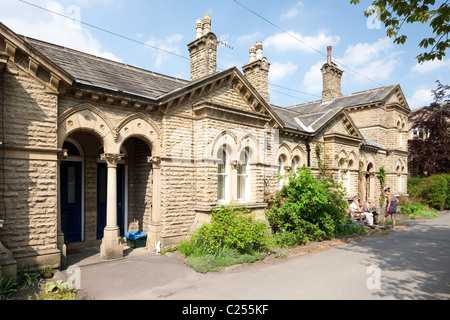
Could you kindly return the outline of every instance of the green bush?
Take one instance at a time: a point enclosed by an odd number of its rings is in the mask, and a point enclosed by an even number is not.
[[[266,215],[274,233],[275,242],[281,243],[281,239],[294,245],[333,238],[335,234],[336,227],[335,222],[344,219],[347,207],[347,203],[343,198],[344,194],[339,185],[331,179],[316,179],[305,166],[289,177],[289,184],[285,185],[276,195],[274,199],[274,203]]]
[[[445,174],[439,174],[441,175],[430,176],[432,177],[423,178],[418,181],[415,179],[408,179],[413,181],[412,182],[408,181],[408,191],[412,197],[417,199],[421,201],[421,202],[439,210],[443,210],[450,207],[449,199],[449,175]]]
[[[200,247],[203,252],[214,254],[224,248],[235,249],[242,253],[257,252],[265,250],[269,247],[270,239],[269,231],[265,223],[260,221],[256,221],[251,215],[249,210],[244,208],[239,208],[230,204],[229,206],[223,206],[218,210],[212,212],[212,218],[211,223],[202,225],[191,237],[194,246]]]
[[[431,209],[426,205],[421,203],[409,203],[407,204],[403,204],[398,207],[400,212],[404,215],[408,217],[415,218],[425,218],[430,219],[438,217],[437,212],[437,210]]]

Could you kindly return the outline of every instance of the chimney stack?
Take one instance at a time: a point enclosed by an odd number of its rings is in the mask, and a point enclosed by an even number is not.
[[[256,45],[250,45],[250,59],[249,63],[245,64],[243,67],[244,74],[249,81],[258,92],[269,105],[270,103],[270,97],[268,89],[268,77],[269,73],[270,65],[267,58],[263,56],[263,45],[261,41],[257,41]]]
[[[341,87],[341,82],[343,71],[338,68],[336,64],[332,62],[332,48],[330,45],[327,49],[327,63],[324,64],[321,70],[323,75],[323,82],[322,103],[327,102],[339,97],[342,96]]]
[[[191,81],[194,81],[198,79],[212,74],[216,72],[217,64],[217,37],[211,30],[211,19],[209,14],[205,14],[203,19],[198,19],[196,23],[196,40],[195,40],[188,44],[188,49],[190,53],[191,77]]]

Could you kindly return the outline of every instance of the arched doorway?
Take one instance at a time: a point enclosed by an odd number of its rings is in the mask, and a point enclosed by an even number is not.
[[[60,162],[60,188],[61,231],[64,235],[64,239],[65,243],[71,244],[83,242],[92,243],[96,240],[97,202],[97,151],[102,145],[102,141],[100,137],[94,133],[86,130],[81,129],[73,132],[66,137],[63,144],[63,155]]]
[[[123,200],[127,210],[127,214],[124,220],[126,230],[139,231],[149,232],[149,226],[152,220],[153,198],[153,189],[154,169],[149,160],[152,156],[152,148],[150,142],[135,136],[131,136],[124,141],[121,149],[125,155],[125,172],[123,177],[127,182],[127,187],[124,191]]]
[[[84,167],[84,153],[83,148],[74,140],[68,137],[63,145],[63,155],[60,164],[60,183],[61,225],[61,229],[64,234],[65,242],[80,242],[84,241],[84,222],[85,218],[84,205],[84,181],[83,177]]]
[[[368,198],[372,198],[373,201],[374,193],[374,168],[372,163],[369,163],[367,167],[366,174],[366,185],[365,200],[367,201]]]

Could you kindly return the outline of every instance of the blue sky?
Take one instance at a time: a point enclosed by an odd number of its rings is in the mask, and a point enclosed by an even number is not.
[[[43,10],[19,0],[1,0],[0,21],[17,33],[160,73],[189,80],[189,53],[186,45],[195,39],[195,22],[206,13],[211,15],[213,31],[220,40],[227,42],[229,46],[220,46],[218,52],[218,69],[223,70],[236,65],[239,69],[249,61],[249,46],[263,40],[264,54],[271,64],[269,83],[271,103],[281,106],[288,106],[321,99],[322,79],[320,69],[326,60],[327,46],[333,46],[333,59],[344,72],[342,87],[343,95],[393,84],[400,84],[411,108],[414,109],[433,102],[430,90],[437,88],[435,82],[438,78],[443,84],[450,84],[450,57],[419,65],[415,58],[421,51],[417,44],[431,30],[421,25],[405,25],[403,31],[409,36],[405,45],[393,44],[392,39],[387,38],[384,27],[373,18],[366,18],[363,13],[373,1],[362,0],[358,6],[351,5],[349,0],[295,0],[291,1],[247,0],[188,0],[25,0],[50,11]],[[55,12],[73,18],[68,19],[48,11]]]

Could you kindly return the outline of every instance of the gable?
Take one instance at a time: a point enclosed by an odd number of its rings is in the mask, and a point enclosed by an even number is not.
[[[193,107],[197,110],[202,109],[204,112],[206,107],[215,108],[215,113],[219,112],[223,114],[227,113],[231,115],[257,119],[264,121],[274,128],[282,127],[283,123],[267,103],[244,77],[236,68],[232,68],[193,82],[188,85],[172,92],[160,98],[159,107],[164,114],[180,114],[187,112],[187,108]],[[207,113],[203,112],[203,116],[207,116]]]
[[[404,95],[402,90],[401,90],[400,86],[396,86],[396,87],[386,98],[384,104],[387,108],[391,107],[395,107],[403,111],[403,113],[410,114],[411,110]]]
[[[352,144],[359,144],[365,141],[364,138],[350,117],[347,111],[343,110],[336,115],[325,125],[319,130],[322,132],[325,139],[329,140],[345,142]]]
[[[66,86],[70,85],[73,81],[69,75],[59,68],[49,59],[38,51],[33,48],[25,41],[20,37],[5,26],[0,23],[0,53],[9,63],[13,64],[22,70],[28,73],[46,86],[48,90],[56,92],[63,90]]]

